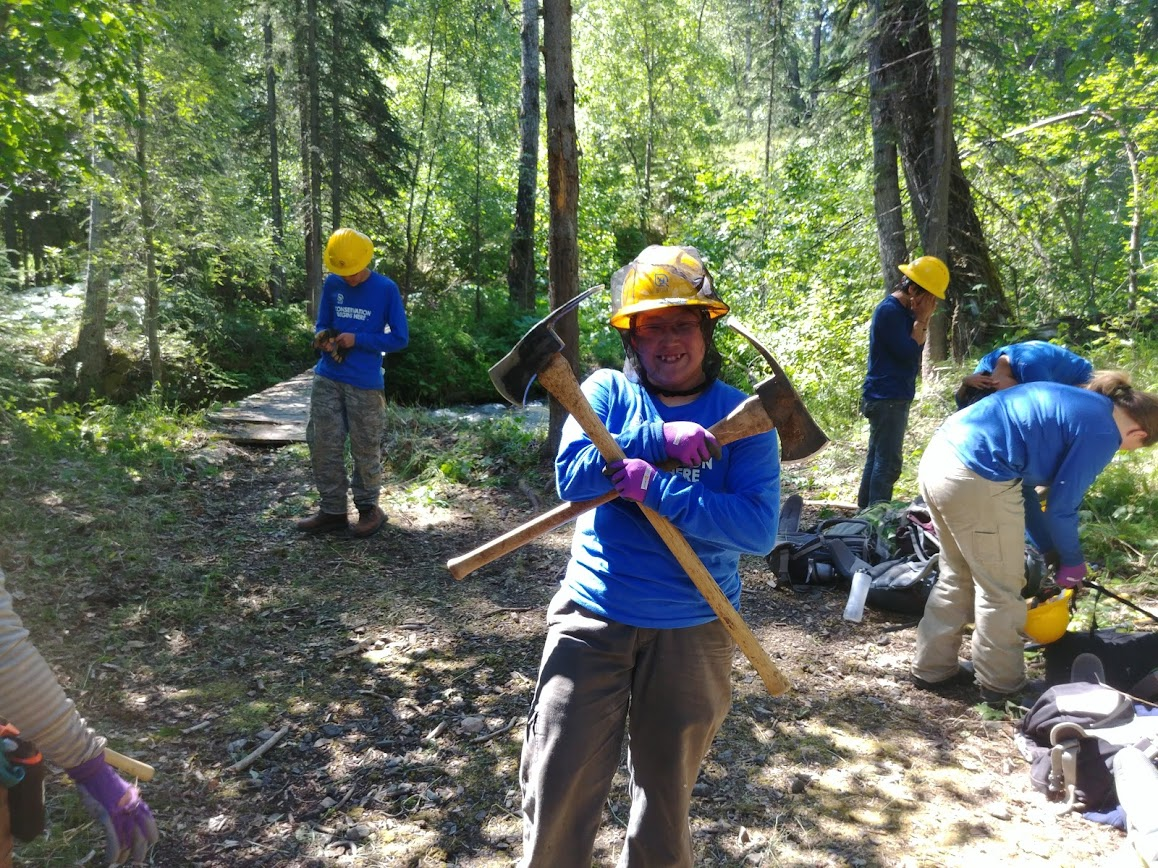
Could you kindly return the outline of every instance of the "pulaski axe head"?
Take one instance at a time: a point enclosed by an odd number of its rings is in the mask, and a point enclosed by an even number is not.
[[[729,317],[727,326],[747,340],[767,362],[773,375],[757,384],[757,393],[766,412],[776,427],[780,441],[782,463],[798,463],[815,456],[827,446],[829,439],[814,421],[791,382],[772,354],[755,336],[749,329],[733,317]]]
[[[757,393],[765,410],[775,425],[779,437],[782,463],[802,462],[820,453],[830,441],[811,416],[790,380],[774,359],[768,358],[773,375],[757,385]]]
[[[531,328],[506,356],[489,369],[490,377],[497,390],[513,405],[525,404],[526,395],[535,377],[551,357],[563,349],[564,343],[554,331],[554,324],[562,317],[578,307],[581,301],[604,288],[601,283],[586,290],[558,307]]]

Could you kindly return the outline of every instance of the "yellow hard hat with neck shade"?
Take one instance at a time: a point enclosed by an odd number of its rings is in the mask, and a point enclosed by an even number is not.
[[[652,245],[643,250],[631,263],[614,274],[611,283],[613,312],[609,324],[616,328],[627,329],[631,326],[631,317],[642,312],[668,307],[687,306],[703,308],[713,320],[729,312],[729,306],[715,293],[712,277],[704,265],[701,255],[695,247]]]

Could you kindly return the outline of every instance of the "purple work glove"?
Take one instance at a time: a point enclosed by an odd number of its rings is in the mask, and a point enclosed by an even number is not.
[[[1062,566],[1057,570],[1054,580],[1056,585],[1064,589],[1073,589],[1081,587],[1087,572],[1086,564],[1084,562],[1074,566]]]
[[[666,454],[684,466],[698,466],[710,458],[721,458],[722,451],[716,438],[711,432],[694,422],[681,421],[663,423],[663,434]]]
[[[607,472],[615,488],[621,497],[637,502],[644,502],[648,488],[658,473],[657,469],[643,459],[633,458],[627,458],[610,463],[607,467]]]
[[[103,753],[67,771],[76,784],[84,805],[91,815],[103,825],[106,833],[105,863],[119,865],[127,862],[138,863],[144,861],[150,848],[160,837],[151,811],[134,787],[126,783],[106,761]]]

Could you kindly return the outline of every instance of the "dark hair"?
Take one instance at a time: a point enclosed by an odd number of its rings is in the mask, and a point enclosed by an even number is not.
[[[983,398],[995,393],[997,389],[972,386],[963,383],[958,389],[955,394],[955,399],[958,410],[962,409],[975,403]]]
[[[718,378],[723,362],[722,357],[714,343],[715,320],[706,309],[696,306],[688,310],[698,310],[700,318],[700,327],[705,346],[705,353],[701,368],[705,376],[705,383],[691,392],[692,394],[703,391]],[[648,392],[656,392],[657,388],[648,380],[645,370],[634,347],[633,339],[636,334],[636,316],[631,316],[629,329],[619,329],[625,352],[624,374],[630,379],[639,382]]]
[[[1085,384],[1085,388],[1110,398],[1114,405],[1120,408],[1145,430],[1146,436],[1141,445],[1150,447],[1158,438],[1158,395],[1132,388],[1130,375],[1121,371],[1097,371],[1089,382]]]

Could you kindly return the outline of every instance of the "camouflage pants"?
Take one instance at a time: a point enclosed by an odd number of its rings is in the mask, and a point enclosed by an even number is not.
[[[361,389],[314,374],[312,385],[309,419],[306,431],[315,483],[320,496],[320,508],[323,513],[343,515],[347,512],[347,489],[351,490],[355,506],[360,510],[373,508],[378,505],[382,477],[381,444],[385,421],[385,401],[383,391],[376,389]],[[348,437],[353,464],[353,475],[348,477],[345,457]]]

